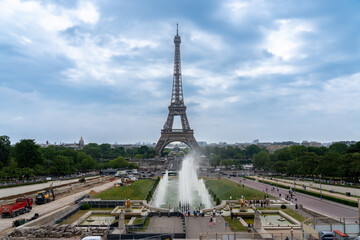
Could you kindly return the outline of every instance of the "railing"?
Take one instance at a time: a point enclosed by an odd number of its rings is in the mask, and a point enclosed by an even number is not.
[[[291,240],[300,240],[304,239],[302,234],[301,232],[297,232],[292,234],[290,232],[288,233],[263,233],[247,232],[249,233],[241,232],[236,232],[232,233],[203,233],[199,235],[199,239],[202,240],[234,240],[239,239],[254,240],[261,239],[286,240],[284,239]],[[314,238],[308,238],[311,239],[315,239],[315,236]],[[317,235],[316,239],[318,239]]]

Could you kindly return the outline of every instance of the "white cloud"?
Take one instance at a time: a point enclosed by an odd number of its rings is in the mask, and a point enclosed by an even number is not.
[[[306,50],[307,44],[311,44],[311,42],[307,42],[303,37],[304,34],[314,32],[316,28],[309,21],[297,19],[284,19],[280,20],[276,20],[276,24],[278,28],[276,30],[268,29],[262,29],[266,36],[265,41],[263,46],[266,50],[274,55],[283,59],[283,60],[300,59],[307,57],[307,52]]]
[[[318,111],[326,113],[335,114],[344,114],[352,112],[356,112],[360,107],[360,73],[355,73],[355,74],[343,76],[328,80],[322,84],[320,90],[314,89],[310,90],[302,96],[303,105],[299,108],[303,111]]]
[[[237,25],[246,25],[250,20],[260,18],[266,18],[271,16],[271,11],[269,7],[270,2],[262,0],[227,0],[222,2],[222,4],[217,15],[221,18],[224,18],[231,23]]]

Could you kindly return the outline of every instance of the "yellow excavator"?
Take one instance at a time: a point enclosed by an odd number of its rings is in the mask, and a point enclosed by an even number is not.
[[[49,190],[43,191],[38,193],[36,197],[36,201],[35,199],[36,204],[40,205],[41,204],[45,204],[47,203],[55,200],[55,195],[53,190],[52,188]],[[51,197],[52,195],[52,199]]]

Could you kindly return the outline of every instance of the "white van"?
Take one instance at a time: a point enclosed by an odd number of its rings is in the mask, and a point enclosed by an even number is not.
[[[102,240],[102,237],[100,236],[88,236],[84,238],[81,239],[84,240]]]

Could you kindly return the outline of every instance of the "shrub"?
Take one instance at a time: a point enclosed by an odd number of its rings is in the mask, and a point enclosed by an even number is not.
[[[220,205],[220,203],[221,203],[219,198],[217,198],[216,201],[216,205]]]
[[[90,204],[86,203],[85,203],[81,205],[80,209],[83,210],[87,210],[91,208]]]
[[[285,204],[283,204],[279,207],[282,209],[286,209],[287,208]]]

